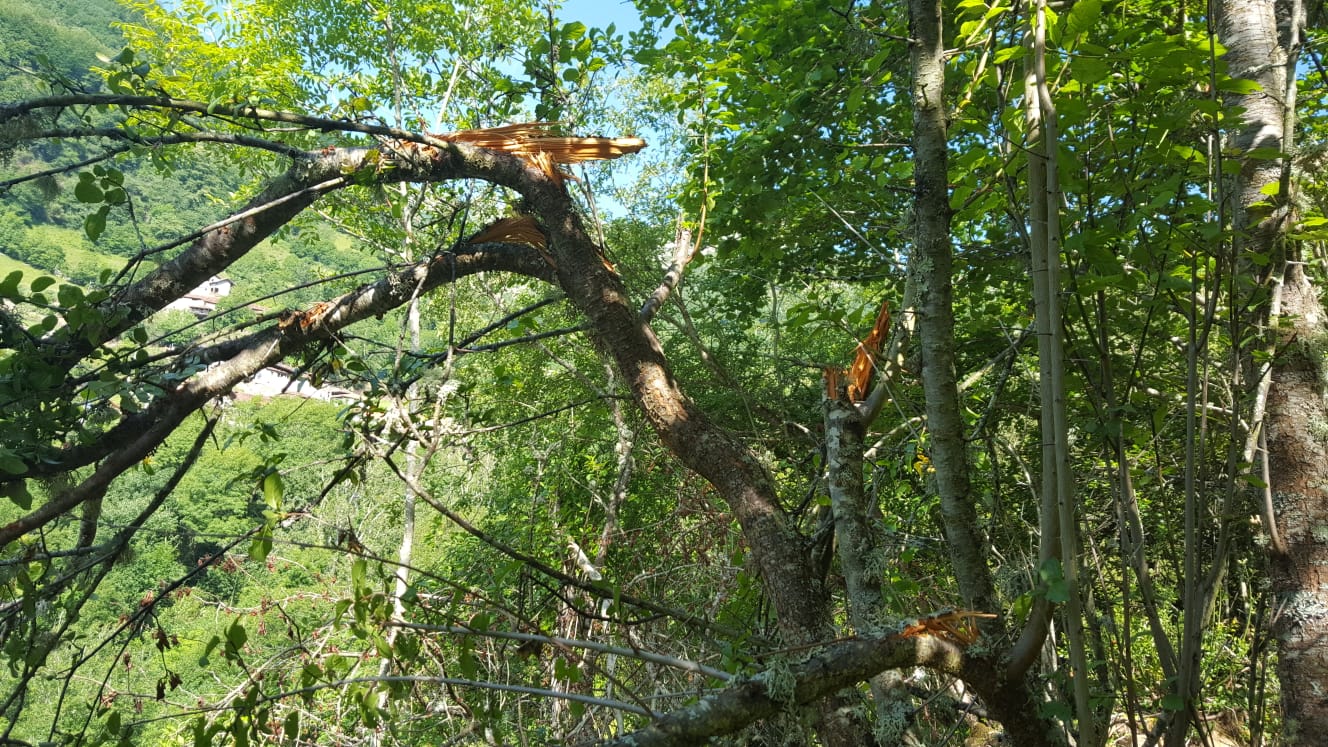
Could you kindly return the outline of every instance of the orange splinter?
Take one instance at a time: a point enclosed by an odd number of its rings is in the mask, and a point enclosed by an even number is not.
[[[540,249],[546,248],[546,238],[533,218],[525,216],[503,218],[492,223],[467,240],[467,244],[479,244],[493,242],[501,242],[524,243]]]
[[[462,142],[484,148],[512,153],[532,163],[554,179],[560,180],[565,175],[552,164],[568,164],[597,160],[610,160],[642,150],[647,145],[643,139],[634,137],[617,138],[597,137],[569,137],[553,135],[551,131],[557,122],[528,122],[502,126],[435,135],[437,139],[449,142]]]
[[[922,635],[931,635],[962,646],[968,646],[975,642],[980,635],[973,620],[997,618],[995,614],[966,610],[950,610],[940,612],[921,618],[906,626],[897,635],[902,638],[916,637]]]
[[[858,345],[855,359],[848,372],[847,394],[850,402],[857,402],[865,399],[875,367],[875,361],[889,328],[890,316],[887,300],[883,302],[872,330],[866,339]]]

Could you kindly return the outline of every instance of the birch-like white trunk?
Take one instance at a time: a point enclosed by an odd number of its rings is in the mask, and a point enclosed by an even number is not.
[[[1264,422],[1268,447],[1268,474],[1273,500],[1273,516],[1281,547],[1270,546],[1271,575],[1278,613],[1275,622],[1283,712],[1283,744],[1296,747],[1321,744],[1328,731],[1328,440],[1323,436],[1328,419],[1325,311],[1309,265],[1296,244],[1284,236],[1293,219],[1290,168],[1285,158],[1250,157],[1255,148],[1285,153],[1290,150],[1296,88],[1294,71],[1304,10],[1298,0],[1218,0],[1216,22],[1230,76],[1257,81],[1261,90],[1228,96],[1227,105],[1241,107],[1238,130],[1229,136],[1228,149],[1236,154],[1241,166],[1231,196],[1231,210],[1237,245],[1244,257],[1256,252],[1272,258],[1268,295],[1280,298],[1280,318],[1268,319],[1278,353],[1272,361]],[[1272,211],[1250,209],[1258,203],[1272,201]],[[1271,199],[1266,193],[1274,183],[1279,186]]]

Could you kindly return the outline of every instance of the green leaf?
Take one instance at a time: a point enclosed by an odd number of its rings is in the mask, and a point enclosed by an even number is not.
[[[22,297],[19,291],[19,286],[22,281],[23,272],[19,270],[12,270],[0,283],[0,298],[14,299],[18,299]]]
[[[93,180],[90,175],[83,174],[89,178],[85,179],[81,178],[74,188],[74,193],[77,200],[84,203],[99,203],[103,201],[105,197],[104,193],[96,184]]]
[[[1014,619],[1022,623],[1026,619],[1032,608],[1034,598],[1031,593],[1025,593],[1017,597],[1014,601],[1012,607],[1012,615]]]
[[[41,276],[32,281],[30,288],[31,292],[35,293],[39,293],[50,287],[56,283],[56,279],[50,276]]]
[[[203,653],[198,662],[200,667],[207,667],[209,663],[208,657],[216,648],[221,643],[221,639],[219,636],[213,635],[206,645]]]
[[[87,216],[84,222],[84,231],[90,241],[96,242],[104,232],[106,225],[106,213],[103,211],[98,211]]]
[[[1185,709],[1185,700],[1180,694],[1172,693],[1162,697],[1160,704],[1164,710],[1173,711],[1180,711]]]
[[[26,480],[15,480],[0,484],[0,492],[16,506],[25,511],[30,509],[32,504],[32,496],[26,485]],[[25,468],[24,463],[16,458],[11,456],[6,457],[0,454],[0,467],[9,473],[22,472]],[[16,463],[18,469],[14,468]]]
[[[297,744],[299,735],[299,712],[296,710],[292,710],[283,722],[282,734],[283,740],[290,744]]]
[[[1060,32],[1063,28],[1059,21],[1060,15],[1048,6],[1045,10],[1047,24],[1053,43],[1060,45]]]
[[[1220,91],[1242,95],[1247,95],[1259,92],[1263,90],[1261,85],[1253,80],[1230,78],[1219,80],[1217,87]]]
[[[578,671],[575,666],[568,663],[565,658],[560,656],[554,659],[554,677],[561,680],[573,680],[574,676]]]
[[[57,295],[57,299],[61,307],[68,309],[83,303],[85,296],[83,290],[78,286],[70,284],[63,284],[58,288]]]
[[[275,511],[280,511],[282,506],[282,500],[284,492],[284,485],[280,473],[273,471],[264,477],[262,487],[265,502],[269,508]]]
[[[1256,475],[1248,473],[1241,475],[1241,479],[1248,484],[1254,487],[1262,489],[1268,487],[1268,483]]]
[[[1092,28],[1096,23],[1101,14],[1102,8],[1102,0],[1077,0],[1065,18],[1065,31],[1063,37],[1067,39],[1073,39]]]
[[[235,653],[239,653],[247,641],[247,633],[237,618],[226,630],[226,642],[228,652]]]
[[[1196,149],[1186,145],[1176,144],[1171,147],[1172,153],[1183,159],[1188,161],[1201,162],[1205,159],[1205,155]]]
[[[1064,577],[1061,563],[1058,559],[1052,558],[1044,562],[1039,569],[1039,575],[1045,587],[1046,598],[1053,603],[1063,603],[1069,600],[1069,586]]]
[[[311,663],[307,663],[301,668],[299,681],[302,688],[308,688],[314,685],[322,676],[322,670],[317,664]]]
[[[1068,722],[1073,719],[1074,713],[1070,705],[1063,702],[1052,701],[1042,703],[1039,707],[1041,714],[1044,718],[1053,719]]]
[[[250,558],[256,562],[264,562],[270,553],[273,546],[273,542],[270,530],[264,527],[251,543],[248,554]]]
[[[232,718],[230,729],[231,736],[236,747],[248,747],[249,743],[249,730],[246,719],[241,718],[239,714],[235,714]]]

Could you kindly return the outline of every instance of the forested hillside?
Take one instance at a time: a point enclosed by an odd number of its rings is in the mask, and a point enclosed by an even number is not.
[[[251,745],[591,744],[930,745],[1317,745],[1328,730],[1328,345],[1324,341],[1323,10],[1294,0],[1217,0],[1211,5],[1028,0],[870,2],[638,0],[586,16],[585,3],[268,0],[0,1],[0,716],[0,744]],[[235,287],[200,319],[176,306],[218,275]]]
[[[160,253],[150,251],[224,217],[226,202],[253,189],[254,179],[243,162],[217,158],[197,149],[172,154],[168,162],[147,149],[124,149],[131,157],[119,159],[114,167],[124,197],[114,205],[117,219],[106,220],[110,210],[92,219],[99,228],[86,231],[89,212],[76,180],[64,176],[58,164],[94,158],[99,149],[76,137],[9,154],[9,169],[25,175],[52,171],[51,175],[7,186],[0,210],[0,239],[6,257],[83,285],[103,282],[102,273],[116,274],[134,257],[138,267],[156,267]],[[46,3],[8,0],[0,8],[0,43],[7,65],[0,73],[0,96],[11,101],[71,86],[93,90],[104,88],[98,71],[120,54],[125,42],[119,28],[137,15],[114,0]],[[335,226],[314,217],[256,248],[254,258],[226,270],[238,287],[233,304],[285,292],[297,303],[316,301],[316,296],[290,288],[324,277],[365,270],[383,263],[368,243],[337,232]],[[93,124],[109,124],[115,120],[93,110],[85,114]],[[166,324],[156,324],[154,331],[168,332]]]

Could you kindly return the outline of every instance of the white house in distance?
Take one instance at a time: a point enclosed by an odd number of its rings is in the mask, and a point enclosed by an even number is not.
[[[260,371],[234,388],[235,395],[245,397],[273,397],[283,395],[297,396],[325,401],[351,401],[361,399],[361,394],[352,390],[332,385],[316,386],[307,379],[296,377],[297,369],[284,363],[279,363]],[[234,281],[218,275],[214,275],[190,292],[168,304],[165,308],[183,310],[201,319],[214,313],[220,300],[229,295],[235,285]],[[262,311],[261,307],[250,307],[256,311]]]
[[[214,312],[221,298],[229,295],[234,285],[234,281],[218,275],[213,275],[208,280],[201,284],[192,291],[174,300],[164,308],[169,309],[176,309],[186,311],[201,319],[208,316]]]
[[[362,395],[352,390],[332,385],[316,386],[305,378],[295,378],[298,369],[284,363],[279,363],[261,370],[248,379],[236,385],[233,390],[237,395],[255,397],[271,397],[287,395],[327,401],[349,402],[359,400]]]

